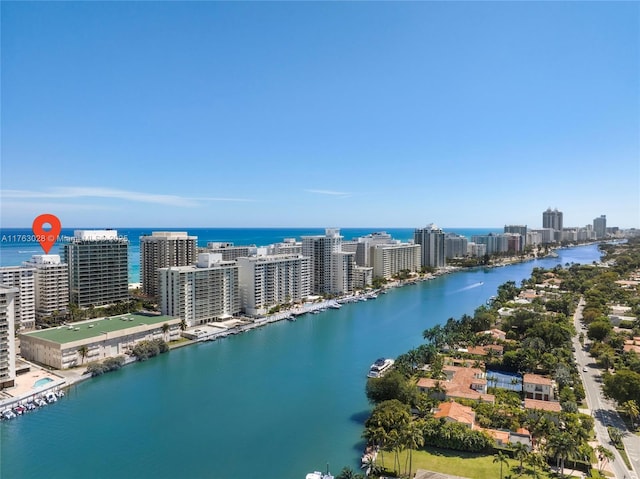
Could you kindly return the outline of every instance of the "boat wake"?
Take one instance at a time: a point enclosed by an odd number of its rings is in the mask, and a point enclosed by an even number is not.
[[[453,294],[468,290],[478,287],[484,284],[482,283],[484,282],[478,282],[471,285],[453,291],[449,294]]]

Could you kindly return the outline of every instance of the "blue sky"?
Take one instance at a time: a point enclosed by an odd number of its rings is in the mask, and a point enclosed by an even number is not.
[[[343,3],[127,2],[1,2],[2,33],[1,226],[28,226],[41,212],[55,213],[66,227],[214,227],[347,226],[414,227],[433,222],[445,227],[481,227],[517,223],[540,228],[542,213],[548,206],[562,209],[566,226],[581,226],[606,213],[609,226],[640,227],[640,5],[636,2],[353,2]]]

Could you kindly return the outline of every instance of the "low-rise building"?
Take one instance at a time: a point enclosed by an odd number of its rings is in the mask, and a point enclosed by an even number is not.
[[[432,395],[440,399],[469,399],[493,403],[495,399],[495,395],[487,394],[487,382],[485,374],[481,369],[476,368],[453,366],[445,365],[442,370],[447,379],[440,380],[429,378],[422,378],[418,381],[417,386],[421,391]]]
[[[443,402],[438,405],[437,409],[434,413],[434,418],[443,418],[449,422],[454,422],[463,424],[470,429],[473,429],[475,421],[475,413],[471,407],[464,406],[454,401],[449,401],[447,402]]]
[[[554,392],[553,381],[549,378],[535,374],[525,374],[523,377],[523,388],[526,398],[529,399],[545,401],[554,401]]]
[[[137,343],[143,340],[162,339],[168,341],[180,338],[180,319],[154,314],[126,314],[118,316],[97,319],[31,332],[20,334],[21,354],[25,359],[59,369],[64,369],[85,364],[91,362],[129,353]],[[162,326],[167,323],[168,329]]]

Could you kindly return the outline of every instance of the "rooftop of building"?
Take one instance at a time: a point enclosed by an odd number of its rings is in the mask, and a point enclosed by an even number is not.
[[[106,333],[116,332],[143,325],[160,325],[177,319],[170,316],[149,314],[139,314],[130,313],[122,315],[102,318],[75,323],[71,323],[65,326],[50,328],[22,334],[23,336],[34,337],[61,344],[81,340],[98,337]]]
[[[448,418],[460,423],[463,423],[473,425],[475,416],[473,409],[471,407],[465,406],[453,401],[445,402],[439,404],[437,412],[434,413],[434,418]]]
[[[523,384],[533,384],[546,385],[551,386],[553,381],[549,378],[540,375],[534,374],[525,374],[523,378]]]
[[[494,402],[495,397],[472,388],[471,385],[480,385],[483,390],[486,386],[487,382],[481,369],[475,368],[445,365],[442,370],[447,376],[447,380],[439,380],[428,378],[420,378],[417,384],[418,388],[432,389],[438,387],[442,388],[447,398],[459,398],[476,400],[480,400],[488,402]]]
[[[559,402],[552,401],[548,401],[529,399],[524,399],[524,408],[529,409],[540,410],[552,412],[561,412],[561,406]]]

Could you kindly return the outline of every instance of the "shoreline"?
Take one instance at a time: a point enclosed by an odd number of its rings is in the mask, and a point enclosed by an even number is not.
[[[234,318],[228,321],[207,323],[189,328],[182,332],[193,335],[191,339],[181,334],[185,340],[172,344],[168,344],[170,350],[177,349],[205,342],[214,341],[262,327],[266,325],[284,320],[290,320],[295,321],[298,316],[311,313],[315,314],[344,303],[361,301],[363,297],[376,293],[385,294],[388,290],[417,284],[419,282],[429,281],[441,276],[458,272],[471,271],[481,268],[494,268],[523,263],[553,257],[556,249],[567,249],[601,243],[591,241],[590,243],[551,248],[548,255],[524,258],[516,257],[505,258],[499,264],[470,266],[445,266],[432,273],[423,273],[404,280],[394,280],[386,283],[378,289],[371,289],[320,301],[308,302],[273,314],[255,318],[243,317]],[[85,370],[89,363],[75,368],[62,370],[50,369],[19,358],[32,368],[57,377],[61,379],[48,387],[13,396],[7,390],[3,392],[11,397],[0,400],[0,410],[22,403],[53,389],[60,390],[67,390],[73,386],[94,377],[89,373],[81,373],[81,369]],[[125,366],[136,363],[136,359],[126,357]],[[139,287],[139,283],[130,283],[129,288]],[[194,334],[197,330],[205,330],[204,333]],[[16,381],[21,377],[17,376]]]

